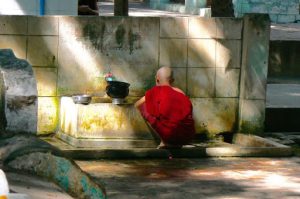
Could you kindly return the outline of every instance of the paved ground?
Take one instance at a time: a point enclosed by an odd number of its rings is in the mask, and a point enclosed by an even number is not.
[[[268,84],[267,87],[267,98],[266,105],[267,107],[282,108],[300,108],[300,84]]]
[[[289,199],[293,199],[300,198],[300,158],[294,157],[292,158],[216,158],[194,159],[162,159],[158,160],[154,159],[144,160],[117,160],[77,161],[77,164],[97,181],[105,184],[109,199],[150,199],[154,198],[163,199],[192,199],[196,198],[215,199],[255,199],[259,198],[270,199],[280,198]],[[8,172],[7,175],[11,190],[15,192],[27,194],[32,199],[72,199],[54,184],[43,179],[33,176]]]
[[[272,24],[271,27],[271,35],[270,39],[273,40],[293,40],[300,41],[300,23],[291,23],[289,24]]]
[[[290,158],[286,159],[270,158],[219,158],[217,159],[191,159],[137,160],[101,161],[77,161],[81,168],[87,172],[93,177],[102,182],[106,185],[108,196],[111,199],[148,199],[152,198],[167,199],[192,199],[197,198],[220,199],[233,198],[252,199],[261,198],[268,199],[283,198],[287,199],[300,198],[300,158]]]

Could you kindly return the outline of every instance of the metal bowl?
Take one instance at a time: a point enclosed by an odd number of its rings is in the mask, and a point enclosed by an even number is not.
[[[86,105],[90,103],[92,98],[92,97],[91,95],[87,95],[83,94],[85,95],[76,95],[72,96],[73,102],[76,104],[82,104]]]

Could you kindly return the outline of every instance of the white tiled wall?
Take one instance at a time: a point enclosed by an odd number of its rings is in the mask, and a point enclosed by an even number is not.
[[[40,0],[0,0],[0,15],[39,15],[40,13]],[[45,0],[45,15],[77,15],[77,0]]]

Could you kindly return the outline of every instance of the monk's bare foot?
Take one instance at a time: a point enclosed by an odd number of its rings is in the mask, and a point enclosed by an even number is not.
[[[181,149],[182,147],[182,145],[176,145],[166,144],[162,142],[158,145],[157,149]]]

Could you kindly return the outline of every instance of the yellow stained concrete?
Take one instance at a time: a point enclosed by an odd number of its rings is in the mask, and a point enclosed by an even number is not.
[[[144,120],[136,108],[132,104],[122,105],[114,105],[110,103],[94,103],[87,105],[74,104],[71,97],[63,97],[61,101],[61,130],[62,132],[77,138],[147,138],[151,135],[149,129],[146,124]]]
[[[38,128],[38,134],[45,134],[52,133],[56,132],[58,121],[58,98],[54,97],[39,97],[38,100],[38,125],[37,130]]]

